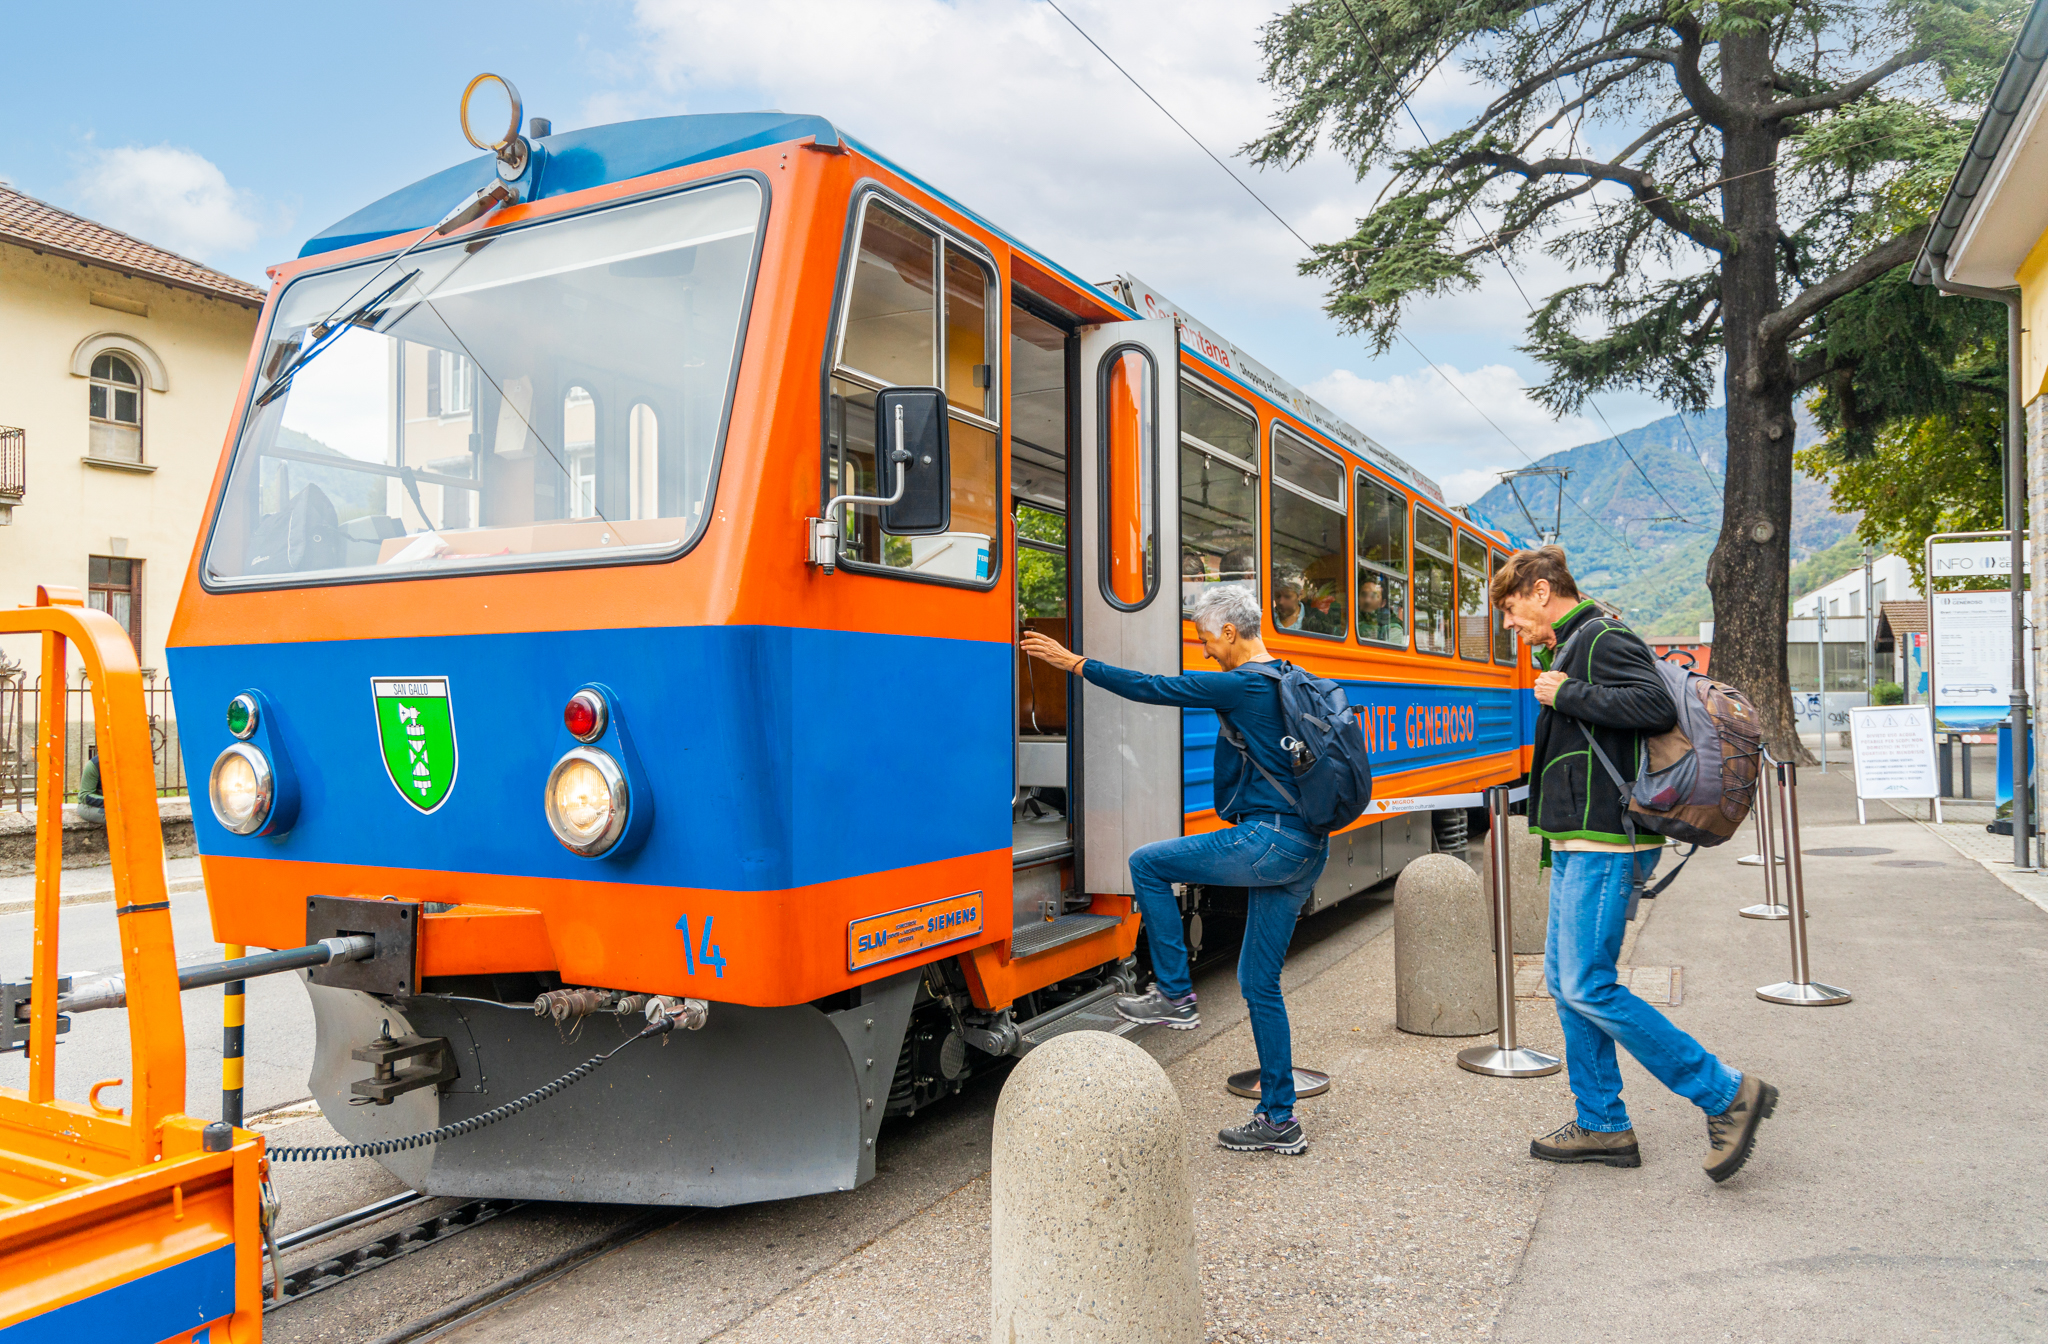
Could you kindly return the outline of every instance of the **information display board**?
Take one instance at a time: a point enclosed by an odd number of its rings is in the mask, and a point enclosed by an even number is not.
[[[2006,591],[1935,593],[1931,598],[1933,642],[1933,698],[1936,718],[1945,726],[1957,729],[1975,728],[2006,719],[2010,711],[2011,637],[2011,595]]]
[[[1906,800],[1929,799],[1939,820],[1939,786],[1932,722],[1927,704],[1855,708],[1848,710],[1853,746],[1859,824],[1864,821],[1864,799]]]

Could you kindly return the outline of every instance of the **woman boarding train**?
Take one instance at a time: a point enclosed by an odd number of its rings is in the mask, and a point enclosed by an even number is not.
[[[1281,572],[1305,616],[1268,630],[1274,653],[1346,684],[1374,743],[1378,801],[1360,824],[1337,834],[1304,909],[1345,898],[1463,831],[1455,796],[1526,770],[1528,666],[1483,602],[1501,544],[1440,504],[1428,480],[1132,281],[1095,288],[814,116],[682,116],[529,136],[472,135],[492,151],[366,205],[278,267],[170,642],[189,770],[210,784],[195,821],[218,939],[285,948],[341,931],[377,933],[375,960],[313,972],[314,1095],[349,1140],[397,1139],[479,1115],[568,1071],[647,1013],[702,1029],[618,1054],[604,1079],[462,1136],[380,1159],[427,1192],[715,1205],[852,1187],[872,1175],[877,1129],[1065,1029],[1116,1025],[1109,1001],[1135,991],[1132,850],[1222,825],[1210,791],[1214,714],[1133,703],[1032,670],[1013,645],[1020,626],[1142,674],[1176,676],[1201,656],[1183,605],[1214,585],[1244,585],[1275,613]],[[1188,947],[1244,921],[1244,890],[1202,885],[1178,898]]]

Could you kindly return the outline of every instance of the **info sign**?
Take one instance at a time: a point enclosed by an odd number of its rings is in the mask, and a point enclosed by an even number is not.
[[[1929,576],[1935,578],[1964,578],[1988,575],[2003,577],[2011,574],[2011,549],[2009,541],[1995,538],[1988,540],[1929,543]],[[2031,554],[2023,554],[2023,561],[2030,571]]]
[[[1848,711],[1854,751],[1854,764],[1860,823],[1865,799],[1938,799],[1939,789],[1932,724],[1927,704],[1855,708]]]
[[[2011,594],[2007,591],[1932,593],[1930,611],[1933,636],[1933,699],[1936,717],[1946,728],[1972,729],[2007,719],[2010,712],[2011,632]]]

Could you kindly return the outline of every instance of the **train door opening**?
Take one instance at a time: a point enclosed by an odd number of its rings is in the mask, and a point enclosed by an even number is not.
[[[1068,330],[1020,303],[1012,305],[1009,391],[1012,454],[1010,499],[1016,629],[1037,631],[1072,646],[1068,561],[1069,461],[1072,446]],[[1058,919],[1077,896],[1073,879],[1074,840],[1069,791],[1069,677],[1019,652],[1015,657],[1013,841],[1013,928],[1024,930]]]

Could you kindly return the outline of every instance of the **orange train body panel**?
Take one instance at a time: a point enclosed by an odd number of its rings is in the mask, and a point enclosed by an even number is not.
[[[524,199],[438,240],[428,226],[491,171],[482,159],[413,185],[335,226],[278,268],[169,640],[188,777],[199,782],[237,745],[222,712],[239,695],[256,708],[243,748],[266,762],[268,794],[242,831],[202,800],[194,818],[217,938],[259,948],[304,942],[309,896],[419,902],[413,996],[391,1006],[453,1039],[509,1041],[528,998],[565,984],[710,1001],[707,1035],[644,1070],[640,1107],[733,1104],[698,1116],[705,1138],[785,1081],[760,1072],[779,1051],[832,1043],[809,1086],[846,1093],[810,1141],[702,1181],[688,1162],[608,1175],[579,1198],[710,1204],[842,1188],[868,1178],[880,1114],[949,1084],[955,1027],[984,1044],[1082,986],[1124,984],[1140,932],[1130,896],[1074,890],[1075,853],[1025,854],[1013,633],[1020,618],[1015,502],[1044,487],[1046,446],[1025,446],[1017,343],[1023,316],[1064,331],[1070,365],[1081,325],[1132,319],[1138,304],[1077,277],[817,118],[751,114],[591,127],[537,144]],[[1449,615],[1470,658],[1364,642],[1350,619],[1329,638],[1272,629],[1272,651],[1343,683],[1368,714],[1380,803],[1353,830],[1526,772],[1531,672],[1525,655],[1494,661],[1484,615]],[[850,510],[835,572],[807,561],[825,499],[881,477],[859,397],[928,380],[946,385],[953,436],[954,529],[938,541],[880,532],[879,517]],[[1433,488],[1318,426],[1317,409],[1217,364],[1222,346],[1201,336],[1156,375],[1161,398],[1188,382],[1218,390],[1256,420],[1256,563],[1271,602],[1275,435],[1284,429],[1416,518],[1433,517],[1487,569],[1506,541],[1436,501]],[[844,353],[864,310],[855,230],[889,211],[900,243],[883,310],[932,314],[928,370],[867,375]],[[1173,572],[1145,550],[1148,466],[1137,403],[1123,395],[1108,449],[1112,583],[1127,598]],[[645,309],[693,320],[716,303],[736,239],[750,244],[721,386],[697,326],[678,326],[676,367],[645,374],[638,347],[604,345]],[[295,363],[317,341],[300,297],[354,265],[336,293],[396,283],[401,297],[340,332],[375,357]],[[576,243],[709,201],[748,198],[759,214],[691,240],[686,265],[655,243]],[[1220,826],[1207,785],[1214,715],[1183,714],[1183,830]],[[517,1193],[485,1146],[442,1148],[425,1178],[438,1193]],[[1012,955],[1041,889],[1067,913],[1111,917],[1028,957]],[[354,378],[375,417],[329,425],[291,399],[299,383]],[[490,1066],[493,1090],[538,1085],[558,1040],[551,1025]],[[348,1079],[314,1080],[332,1119],[351,1138],[386,1136],[377,1109],[330,1105]],[[355,1030],[348,994],[315,978],[321,1032]],[[1360,519],[1347,489],[1333,580],[1349,590]],[[1069,407],[1064,476],[1101,466]],[[563,705],[587,690],[606,710],[572,734]],[[587,336],[552,365],[542,358],[555,327]],[[604,1134],[626,1115],[563,1099]],[[574,326],[592,303],[614,303],[604,329]],[[737,1064],[712,1079],[688,1072],[722,1051]],[[436,1096],[444,1118],[473,1102],[453,1091]],[[552,246],[560,266],[516,269]],[[986,272],[984,295],[953,287]]]

